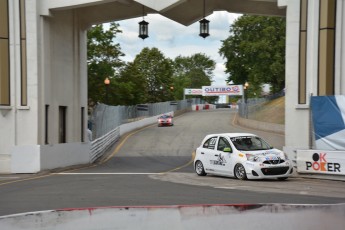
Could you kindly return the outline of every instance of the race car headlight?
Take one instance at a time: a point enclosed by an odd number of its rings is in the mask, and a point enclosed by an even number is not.
[[[248,161],[254,162],[258,162],[259,158],[256,156],[252,154],[246,154],[246,157]]]

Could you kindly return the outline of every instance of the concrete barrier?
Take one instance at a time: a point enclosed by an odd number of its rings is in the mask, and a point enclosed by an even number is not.
[[[194,111],[207,110],[216,109],[216,105],[210,104],[195,104],[197,105],[192,105],[192,110]]]
[[[305,229],[322,230],[326,229],[339,230],[344,230],[345,222],[345,204],[325,205],[258,204],[250,205],[210,205],[143,207],[115,207],[93,208],[67,209],[27,213],[5,216],[0,217],[0,229],[21,230],[51,230],[62,229],[67,230],[71,229],[76,230],[80,229],[87,230],[102,230],[107,229],[118,230],[134,230],[138,229],[159,230],[165,229],[170,230],[194,229],[203,230],[234,229],[238,230],[245,229],[263,229],[268,230]]]
[[[145,118],[141,120],[120,125],[120,136],[122,136],[125,134],[134,130],[142,128],[146,126],[154,124],[158,122],[157,119],[162,115],[156,115],[156,116]],[[168,115],[174,116],[174,111],[171,111],[164,114],[170,114]]]
[[[272,123],[264,122],[243,118],[238,115],[236,117],[236,123],[244,127],[270,132],[271,132],[284,135],[285,133],[285,125]]]
[[[43,170],[52,169],[62,167],[66,167],[71,165],[86,164],[90,163],[90,156],[91,142],[83,142],[79,143],[74,143],[53,144],[49,145],[41,145],[15,146],[11,151],[11,173],[36,173]]]

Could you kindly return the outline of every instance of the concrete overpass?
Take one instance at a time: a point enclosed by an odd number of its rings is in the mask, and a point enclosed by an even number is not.
[[[127,19],[142,16],[142,7],[145,6],[145,13],[157,13],[184,25],[189,25],[203,18],[203,5],[201,0],[56,0],[20,0],[16,1],[0,0],[0,122],[0,173],[21,173],[26,164],[36,164],[38,171],[73,164],[87,163],[89,158],[90,144],[87,140],[87,75],[86,52],[86,31],[93,24]],[[343,79],[345,59],[344,55],[345,17],[344,19],[345,3],[341,0],[322,0],[318,1],[298,0],[206,0],[206,16],[219,9],[234,13],[246,13],[264,15],[286,16],[287,23],[286,56],[286,110],[285,151],[293,156],[296,149],[307,149],[312,147],[312,138],[310,128],[309,95],[325,95],[344,94],[345,84]]]

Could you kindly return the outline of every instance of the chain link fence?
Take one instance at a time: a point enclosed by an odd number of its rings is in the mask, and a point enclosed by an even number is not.
[[[200,98],[196,98],[177,101],[172,101],[156,103],[149,104],[145,104],[130,106],[111,106],[103,104],[98,104],[94,109],[89,119],[89,128],[92,132],[92,141],[108,133],[116,128],[122,124],[139,120],[148,117],[154,116],[173,111],[175,112],[190,109],[194,104],[198,104],[202,103]]]
[[[94,109],[89,119],[88,127],[90,130],[92,135],[90,159],[91,163],[95,161],[105,154],[105,153],[120,137],[120,126],[127,123],[132,122],[151,117],[170,112],[174,112],[174,114],[182,113],[192,108],[192,105],[203,103],[200,99],[196,98],[194,99],[190,99],[179,101],[172,101],[150,104],[144,104],[132,106],[111,106],[103,104],[98,104]]]
[[[278,106],[274,106],[274,105],[270,106],[264,105],[265,103],[281,97],[285,96],[285,89],[280,92],[263,98],[248,98],[246,103],[242,100],[238,100],[238,113],[240,117],[250,119],[256,120],[260,120],[260,117],[258,117],[258,112],[259,112],[264,108],[271,111],[271,113],[282,114],[284,114],[284,108],[282,108]]]
[[[249,98],[251,99],[247,99],[247,103],[246,103],[241,100],[238,103],[238,113],[240,117],[250,119],[254,116],[255,116],[255,112],[257,112],[262,106],[265,103],[270,100],[263,98]]]

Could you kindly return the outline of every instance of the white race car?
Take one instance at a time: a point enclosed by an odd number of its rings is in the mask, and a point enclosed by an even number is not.
[[[272,147],[265,141],[261,138],[253,134],[245,133],[223,133],[221,134],[211,134],[206,136],[203,140],[200,146],[196,149],[196,153],[194,161],[194,169],[199,176],[204,176],[208,174],[212,174],[231,177],[235,177],[242,180],[249,179],[253,179],[276,178],[280,180],[286,180],[293,172],[292,162],[288,158],[286,154],[279,150]]]

